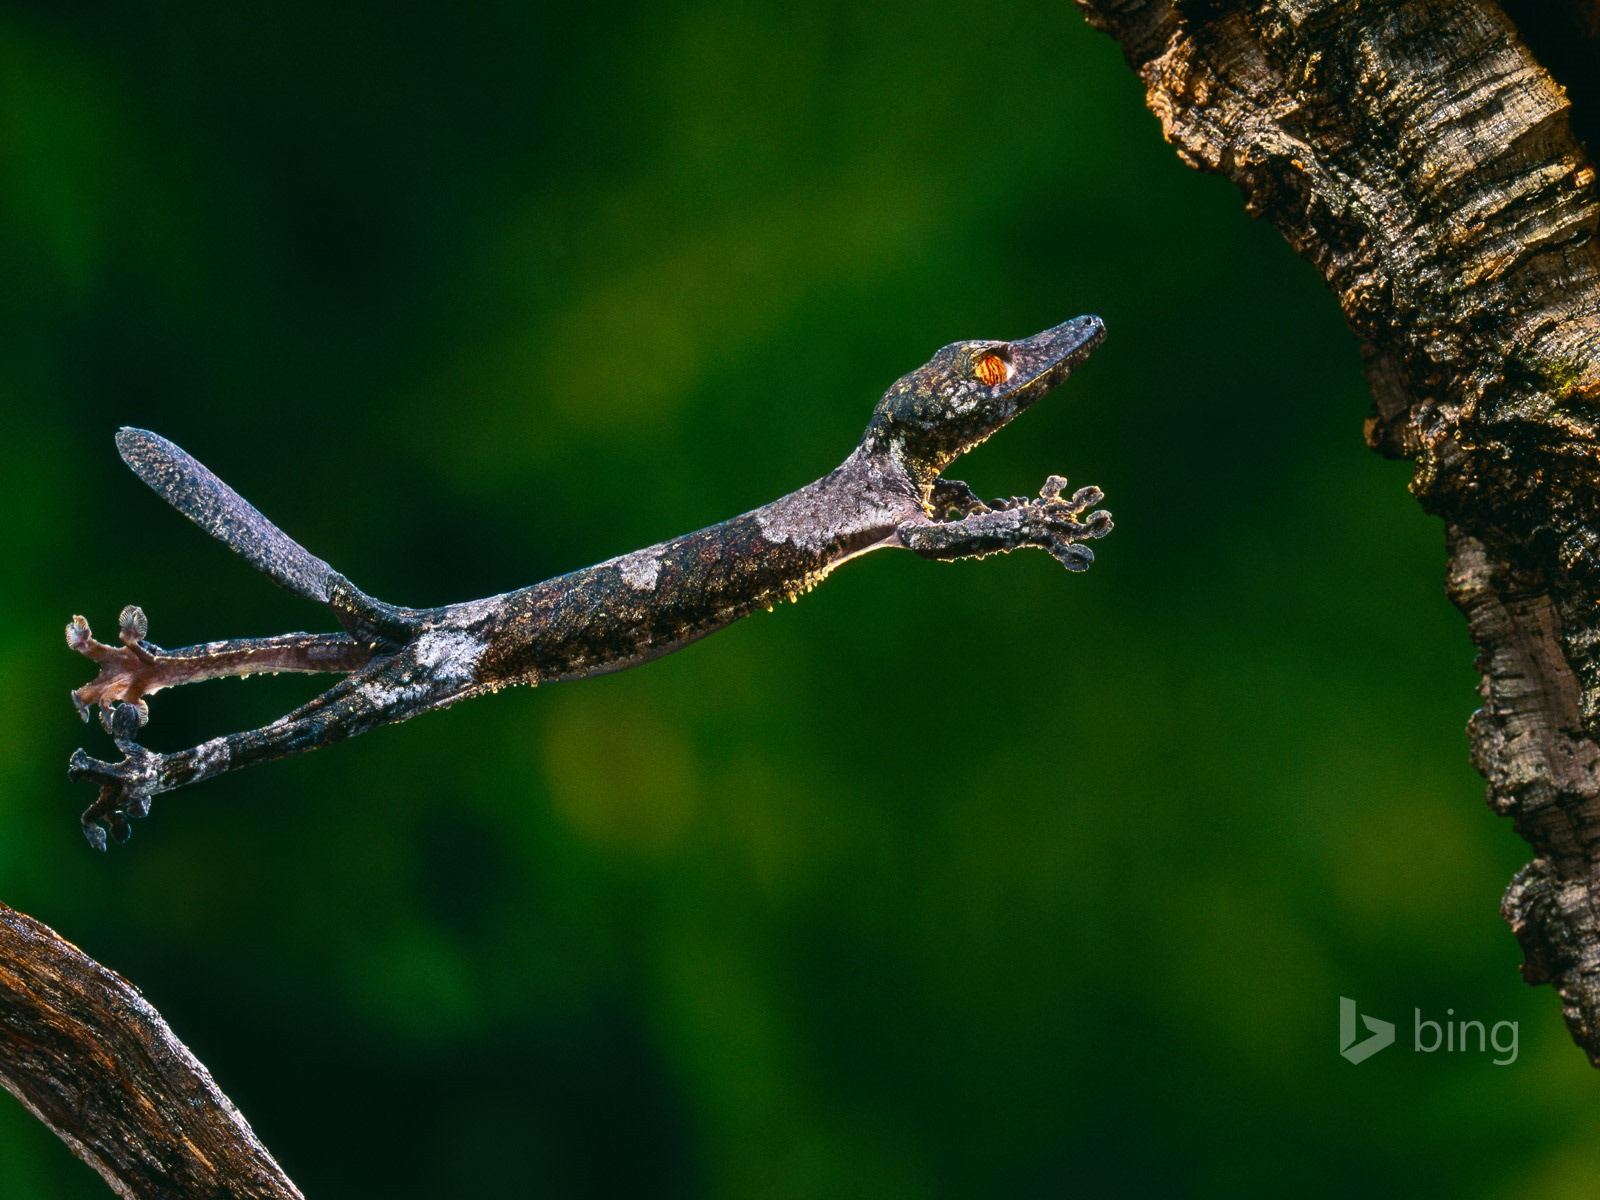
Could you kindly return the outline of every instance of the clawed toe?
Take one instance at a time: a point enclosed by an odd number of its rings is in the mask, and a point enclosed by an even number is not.
[[[1084,536],[1096,538],[1102,537],[1109,533],[1114,528],[1112,516],[1108,511],[1100,510],[1090,514],[1084,521],[1085,531]]]
[[[1048,476],[1039,493],[1040,497],[1045,500],[1056,500],[1068,484],[1068,479],[1063,476],[1053,474]]]
[[[74,751],[69,758],[68,778],[73,782],[86,781],[98,783],[104,786],[115,783],[120,779],[112,764],[91,757],[81,748]]]
[[[92,645],[100,645],[94,641],[88,622],[82,615],[74,615],[65,630],[68,646],[73,650],[87,655],[92,658],[96,656],[88,649]]]
[[[139,729],[148,722],[148,706],[142,699],[123,703],[111,708],[101,708],[101,725],[119,742],[131,742],[137,735]]]
[[[1079,489],[1065,502],[1073,515],[1077,516],[1085,512],[1102,502],[1104,498],[1104,492],[1099,488],[1091,485]]]
[[[125,646],[133,646],[144,639],[148,632],[148,619],[142,609],[138,606],[130,604],[124,607],[119,614],[119,638]]]
[[[1086,571],[1096,559],[1091,548],[1080,543],[1072,542],[1057,542],[1049,547],[1050,552],[1067,570],[1077,573]]]

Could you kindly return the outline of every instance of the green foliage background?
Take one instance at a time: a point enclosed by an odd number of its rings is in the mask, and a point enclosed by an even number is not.
[[[1330,295],[1225,184],[1182,168],[1116,50],[1064,3],[479,5],[408,12],[386,5],[18,4],[0,6],[0,355],[6,411],[0,477],[0,892],[142,986],[310,1196],[1052,1196],[1073,1193],[1587,1195],[1599,1163],[1595,1077],[1562,1029],[1554,995],[1525,989],[1496,902],[1525,849],[1481,804],[1462,735],[1475,684],[1464,625],[1441,596],[1441,532],[1405,495],[1406,470],[1363,449],[1359,355]],[[982,494],[1033,491],[1051,470],[1104,486],[1119,525],[1084,578],[1037,554],[947,567],[887,553],[848,567],[812,596],[634,673],[501,696],[162,799],[130,845],[101,859],[82,844],[66,755],[110,743],[74,720],[66,692],[87,677],[58,632],[74,611],[108,634],[123,603],[142,603],[162,645],[330,625],[173,514],[119,465],[110,434],[135,422],[177,439],[317,553],[387,600],[428,605],[501,591],[733,515],[823,473],[849,450],[882,388],[951,339],[1022,336],[1086,310],[1107,319],[1108,343],[1069,385],[962,465]],[[148,741],[163,750],[266,721],[317,687],[287,676],[158,696]],[[0,1102],[0,1196],[100,1197],[104,1186],[13,1102]],[[1521,1024],[1517,1062],[1409,1049],[1413,1009]],[[1335,1053],[1337,996],[1401,1023],[1399,1047],[1354,1068]]]

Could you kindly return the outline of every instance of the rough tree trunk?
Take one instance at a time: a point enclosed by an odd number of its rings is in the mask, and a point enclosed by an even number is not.
[[[1501,908],[1523,947],[1525,979],[1557,988],[1573,1038],[1600,1066],[1600,530],[1595,518],[1600,494],[1600,269],[1594,170],[1573,132],[1566,93],[1530,55],[1504,11],[1484,0],[1076,0],[1094,26],[1115,36],[1148,90],[1148,102],[1183,161],[1236,181],[1252,214],[1266,216],[1325,277],[1359,339],[1375,406],[1366,431],[1373,449],[1415,462],[1412,490],[1427,511],[1445,518],[1449,552],[1448,589],[1478,645],[1483,705],[1470,724],[1473,761],[1486,778],[1489,806],[1510,817],[1537,855],[1510,884]]]
[[[0,1086],[4,1086],[106,1180],[116,1194],[128,1198],[219,1197],[304,1200],[212,1079],[133,986],[34,919],[0,904]]]

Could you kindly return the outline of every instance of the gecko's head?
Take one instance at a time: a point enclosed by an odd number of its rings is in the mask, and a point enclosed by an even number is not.
[[[919,485],[929,485],[950,463],[988,438],[1065,379],[1104,338],[1104,325],[1097,316],[1082,316],[1020,341],[967,341],[944,346],[926,365],[904,376],[888,389],[875,409],[862,443],[868,453],[885,453],[897,459]]]

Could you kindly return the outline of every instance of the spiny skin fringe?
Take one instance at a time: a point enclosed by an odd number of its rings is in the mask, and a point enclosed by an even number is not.
[[[120,617],[122,647],[96,643],[81,617],[68,627],[68,644],[100,664],[100,674],[73,694],[81,715],[97,706],[124,759],[109,764],[75,753],[68,775],[97,784],[100,796],[83,815],[84,834],[97,849],[128,836],[128,818],[146,815],[152,796],[240,767],[310,750],[505,686],[584,678],[636,665],[680,648],[757,610],[807,594],[843,562],[878,548],[901,547],[938,561],[1031,547],[1046,549],[1075,571],[1088,563],[1072,547],[1110,532],[1110,514],[1086,511],[1101,495],[1091,488],[1062,500],[1063,477],[1050,476],[1037,499],[982,504],[964,484],[942,479],[944,469],[1063,381],[1104,336],[1099,319],[1085,316],[1016,343],[955,342],[884,393],[859,444],[838,468],[810,485],[728,521],[515,592],[435,609],[409,609],[376,601],[296,543],[182,449],[146,430],[125,429],[118,434],[118,449],[141,478],[183,513],[289,590],[326,604],[346,632],[212,643],[168,652],[148,642],[143,611],[129,605]],[[171,754],[152,754],[133,740],[147,713],[143,697],[167,686],[263,671],[344,672],[347,678],[276,722]],[[929,505],[935,487],[959,500],[959,517],[935,521]]]

